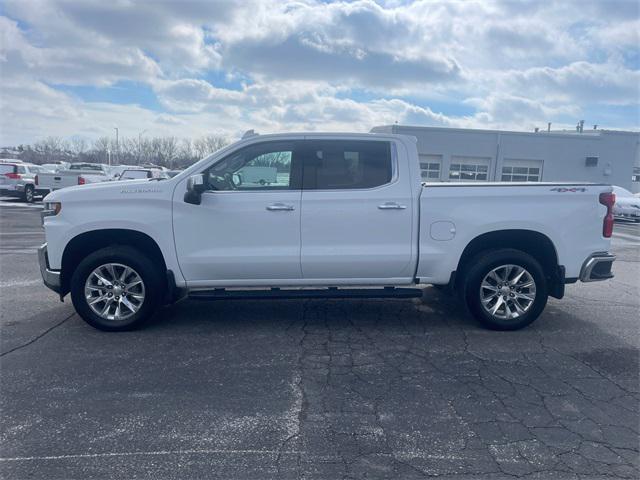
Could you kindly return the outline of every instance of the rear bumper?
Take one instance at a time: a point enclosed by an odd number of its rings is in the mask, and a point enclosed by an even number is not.
[[[16,187],[3,187],[1,188],[0,189],[0,196],[17,197],[21,196],[23,192],[22,190],[17,190]]]
[[[49,267],[47,251],[47,244],[45,243],[38,248],[38,257],[41,275],[45,285],[56,293],[60,293],[61,289],[61,275],[60,271],[49,270]]]
[[[598,252],[591,255],[585,260],[580,273],[580,280],[583,282],[589,282],[606,280],[614,277],[612,270],[612,265],[616,258],[615,255],[605,252]]]

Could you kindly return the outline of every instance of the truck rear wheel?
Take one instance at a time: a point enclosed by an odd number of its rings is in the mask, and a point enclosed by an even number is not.
[[[35,194],[34,187],[31,185],[26,185],[23,194],[23,200],[27,203],[33,203],[34,201]]]
[[[536,259],[522,251],[514,249],[499,249],[481,253],[469,262],[470,266],[464,275],[463,295],[469,310],[485,327],[496,330],[517,330],[530,324],[541,314],[547,302],[548,294],[545,277],[542,267]]]
[[[143,253],[129,246],[114,246],[101,249],[89,255],[79,263],[71,279],[71,298],[77,313],[88,323],[98,329],[108,331],[122,331],[135,329],[140,326],[152,316],[161,300],[163,292],[162,274]]]

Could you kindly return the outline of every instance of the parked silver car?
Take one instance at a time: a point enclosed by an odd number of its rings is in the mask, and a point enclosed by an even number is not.
[[[20,198],[27,203],[32,203],[37,195],[43,195],[49,192],[38,188],[35,179],[36,175],[44,171],[42,167],[21,162],[14,162],[10,163],[5,161],[0,164],[0,195]]]

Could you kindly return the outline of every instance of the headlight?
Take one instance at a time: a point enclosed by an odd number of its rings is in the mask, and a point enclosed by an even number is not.
[[[42,215],[43,217],[50,216],[54,216],[59,214],[61,210],[62,206],[60,202],[47,202],[44,206],[44,211],[43,209]]]

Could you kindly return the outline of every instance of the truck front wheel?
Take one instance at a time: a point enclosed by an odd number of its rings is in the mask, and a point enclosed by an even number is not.
[[[469,262],[470,266],[464,275],[463,293],[468,309],[484,326],[496,330],[517,330],[530,324],[541,314],[547,302],[548,294],[545,277],[542,267],[536,259],[522,251],[514,249],[499,249],[481,253]]]
[[[162,274],[143,253],[129,246],[113,246],[96,251],[82,260],[74,272],[71,281],[71,298],[77,313],[88,323],[98,329],[108,331],[123,331],[137,328],[152,316],[160,302],[163,293]]]

